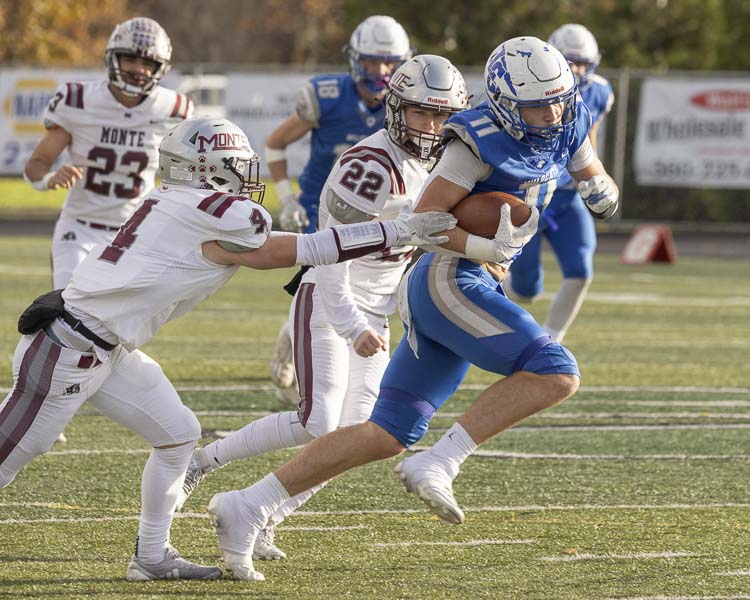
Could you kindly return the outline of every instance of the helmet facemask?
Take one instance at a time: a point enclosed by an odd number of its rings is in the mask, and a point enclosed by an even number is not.
[[[517,139],[526,141],[538,152],[556,151],[573,130],[577,111],[577,100],[578,96],[577,85],[573,87],[560,96],[547,99],[520,101],[515,101],[506,97],[495,97],[492,104],[503,114],[506,129]],[[562,102],[563,108],[560,122],[544,126],[534,126],[526,123],[521,111],[522,108],[538,108],[552,105]]]
[[[404,101],[393,92],[389,92],[386,98],[386,126],[391,139],[407,153],[423,161],[428,162],[434,160],[439,154],[442,137],[442,133],[426,133],[408,126],[405,112],[406,106],[419,107],[438,112],[432,107],[425,107],[418,104]]]
[[[442,133],[423,132],[408,125],[406,111],[410,108],[418,109],[444,115],[454,114],[468,107],[468,95],[463,77],[459,71],[445,58],[433,55],[420,55],[411,59],[395,72],[386,95],[386,110],[385,127],[391,140],[409,154],[426,163],[434,162],[439,155],[442,142]]]
[[[409,38],[402,26],[391,17],[376,15],[368,18],[359,25],[351,35],[349,43],[342,49],[349,61],[351,75],[355,82],[372,94],[377,96],[382,94],[386,89],[392,73],[413,55],[413,51],[409,44]],[[380,75],[373,76],[368,71],[363,63],[367,59],[375,60],[394,64],[391,73],[384,76]]]
[[[127,96],[136,97],[150,94],[156,87],[161,79],[169,70],[172,50],[171,43],[165,31],[157,22],[148,18],[138,17],[124,22],[118,25],[109,38],[105,54],[105,64],[107,68],[110,84]],[[120,56],[138,57],[151,61],[155,66],[149,77],[144,77],[142,82],[134,83],[127,81],[127,76],[124,77],[120,62]]]
[[[223,118],[195,117],[183,122],[168,132],[159,146],[159,167],[161,181],[168,185],[176,185],[199,189],[213,190],[236,195],[244,195],[258,203],[262,203],[265,193],[265,184],[261,182],[259,158],[250,145],[246,135],[237,125]]]

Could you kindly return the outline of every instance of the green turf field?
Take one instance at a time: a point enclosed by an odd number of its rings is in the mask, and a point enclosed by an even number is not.
[[[423,598],[603,599],[608,598],[749,598],[750,582],[750,300],[750,261],[681,258],[676,266],[623,267],[613,255],[600,255],[590,296],[567,341],[584,372],[583,390],[565,404],[531,419],[482,447],[479,455],[469,459],[455,485],[456,496],[468,512],[465,526],[446,526],[430,515],[414,496],[405,494],[392,471],[395,459],[343,475],[281,526],[276,541],[289,555],[288,560],[257,564],[267,582],[125,582],[124,574],[137,530],[140,472],[149,451],[140,439],[85,407],[66,430],[70,441],[30,464],[0,496],[0,596],[12,598],[354,598],[358,599]],[[278,407],[268,387],[267,361],[289,302],[280,288],[292,270],[261,273],[242,272],[195,312],[165,327],[145,349],[160,362],[208,432],[236,428]],[[17,314],[49,285],[47,238],[0,238],[0,387],[9,387]],[[218,565],[221,558],[204,508],[213,492],[249,485],[293,453],[289,451],[231,465],[207,478],[173,526],[172,542],[188,558]],[[433,443],[492,376],[472,370],[464,387],[437,417],[423,445]],[[560,278],[547,255],[547,298],[532,308],[541,317]],[[402,330],[394,320],[394,337]]]

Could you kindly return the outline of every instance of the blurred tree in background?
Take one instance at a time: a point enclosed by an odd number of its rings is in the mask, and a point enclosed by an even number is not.
[[[746,0],[569,0],[530,2],[526,0],[485,0],[478,2],[443,0],[215,0],[209,3],[202,0],[4,0],[0,1],[0,62],[45,65],[93,66],[101,64],[106,39],[116,23],[137,15],[153,17],[163,25],[173,41],[175,62],[188,63],[329,65],[344,63],[341,51],[355,25],[371,14],[389,14],[404,24],[418,51],[443,54],[457,64],[482,66],[491,50],[506,38],[527,34],[545,38],[561,23],[582,22],[596,35],[603,52],[602,66],[659,69],[744,69],[750,62],[750,46],[744,43],[750,36],[750,2]]]
[[[388,14],[402,22],[419,52],[444,55],[458,65],[482,68],[490,52],[502,41],[522,34],[546,38],[560,24],[576,21],[585,25],[595,34],[603,55],[601,68],[633,68],[665,71],[670,69],[746,71],[750,61],[750,0],[465,0],[211,0],[0,0],[0,63],[46,66],[102,66],[105,44],[115,24],[133,16],[150,16],[166,28],[174,47],[173,62],[188,67],[203,64],[205,70],[254,66],[292,65],[312,69],[345,63],[341,49],[358,23],[372,14]],[[745,190],[709,190],[636,187],[630,162],[625,177],[623,214],[627,219],[647,215],[654,219],[735,220],[750,221],[750,207]],[[633,148],[640,83],[634,78],[629,95],[628,148]],[[614,109],[625,104],[621,95]]]
[[[64,2],[57,0],[1,0],[0,5],[0,63],[21,63],[42,66],[103,66],[103,58],[107,40],[115,24],[127,18],[131,15],[127,0],[77,0]]]

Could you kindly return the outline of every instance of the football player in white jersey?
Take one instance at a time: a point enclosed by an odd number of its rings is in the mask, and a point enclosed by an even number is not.
[[[387,85],[395,70],[411,57],[412,51],[409,38],[402,25],[390,16],[375,15],[367,18],[357,26],[344,50],[349,60],[350,73],[315,75],[299,92],[295,112],[276,128],[266,140],[266,161],[282,206],[278,219],[281,229],[288,231],[312,232],[326,224],[318,219],[322,189],[337,158],[352,146],[382,129],[386,111],[384,101]],[[294,375],[291,338],[285,322],[280,331],[276,347],[270,362],[271,379],[276,388],[276,395],[283,405],[295,407],[300,400]],[[310,132],[311,136],[310,157],[299,179],[300,193],[298,197],[293,191],[287,172],[286,148]]]
[[[153,19],[137,17],[117,25],[108,40],[105,55],[108,79],[65,83],[57,90],[44,115],[46,131],[26,164],[24,175],[34,188],[41,191],[66,187],[69,191],[54,231],[52,246],[53,288],[60,289],[68,283],[75,268],[97,244],[108,244],[142,198],[153,188],[158,159],[158,146],[167,131],[180,121],[193,115],[193,103],[188,97],[160,86],[159,82],[169,69],[172,51],[170,40],[163,28]],[[69,151],[71,162],[50,170],[65,148]]]
[[[108,80],[69,82],[60,86],[45,112],[44,119],[46,131],[26,164],[24,176],[35,189],[42,191],[66,187],[69,191],[53,233],[51,261],[54,290],[63,288],[70,280],[73,271],[95,245],[109,243],[138,202],[153,186],[158,160],[158,146],[165,133],[179,121],[192,116],[193,104],[188,97],[157,85],[169,69],[172,50],[170,40],[163,28],[153,19],[137,17],[117,25],[109,38],[105,54]],[[65,163],[55,170],[50,170],[66,147],[73,163]],[[58,441],[66,441],[65,434],[61,432]]]
[[[142,510],[135,552],[125,575],[130,580],[189,578],[208,579],[220,577],[220,569],[187,562],[169,544],[169,533],[178,492],[201,428],[194,414],[181,400],[157,363],[136,348],[147,342],[164,323],[186,313],[228,281],[241,265],[260,270],[302,264],[329,264],[398,245],[430,242],[433,233],[450,228],[456,221],[449,213],[403,216],[396,220],[343,226],[307,235],[271,233],[271,217],[259,203],[265,190],[258,177],[258,159],[241,129],[225,119],[193,118],[170,130],[159,147],[161,187],[148,193],[110,242],[95,247],[77,268],[67,287],[37,298],[19,319],[19,331],[24,334],[16,347],[13,364],[14,386],[0,406],[0,488],[7,486],[30,460],[46,451],[86,399],[107,416],[142,436],[153,448],[142,475]]]
[[[367,421],[378,394],[381,379],[389,360],[389,317],[396,309],[396,290],[414,249],[404,247],[333,265],[311,269],[305,273],[290,310],[289,329],[292,333],[295,369],[301,392],[299,410],[273,414],[253,422],[243,428],[194,452],[183,488],[185,499],[209,472],[232,461],[283,448],[298,446],[338,428]],[[440,150],[443,123],[450,115],[468,107],[468,97],[463,76],[447,59],[433,55],[423,55],[410,59],[394,73],[387,95],[385,127],[345,152],[335,164],[322,191],[320,215],[324,227],[386,218],[413,211],[416,199]],[[254,545],[254,559],[285,558],[285,554],[273,544],[273,529],[321,487],[292,498],[274,515],[273,524],[265,529]]]

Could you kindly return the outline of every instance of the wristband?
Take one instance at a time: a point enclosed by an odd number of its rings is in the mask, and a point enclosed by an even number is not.
[[[34,181],[30,180],[24,170],[23,178],[36,190],[44,192],[49,190],[48,186],[50,179],[54,176],[54,172],[49,172],[44,175],[41,180]]]
[[[464,253],[466,257],[474,259],[493,262],[497,262],[497,253],[494,240],[484,238],[470,233],[467,238]]]
[[[278,149],[270,148],[266,146],[265,149],[265,153],[266,163],[268,164],[287,160],[285,149]]]

